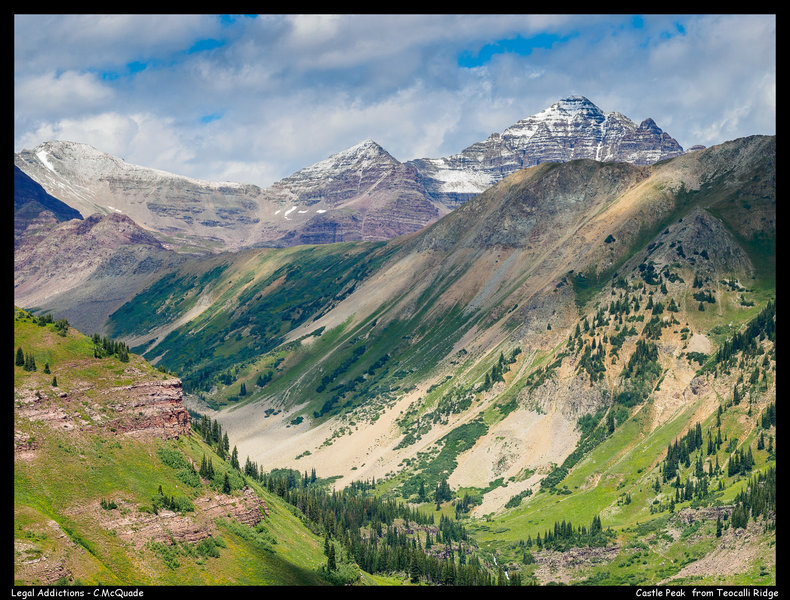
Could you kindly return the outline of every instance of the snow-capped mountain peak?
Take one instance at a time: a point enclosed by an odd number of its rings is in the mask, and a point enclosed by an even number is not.
[[[604,161],[620,161],[638,164],[647,164],[682,154],[683,150],[677,142],[661,130],[652,119],[647,119],[638,127],[631,119],[618,112],[605,113],[585,96],[572,95],[561,99],[545,109],[506,128],[500,136],[492,135],[483,142],[476,143],[454,156],[438,159],[422,159],[411,161],[420,172],[423,184],[432,196],[452,206],[461,203],[517,170],[544,162],[562,162],[583,158]]]
[[[383,165],[395,166],[401,164],[377,143],[369,138],[351,147],[334,154],[325,159],[318,162],[295,173],[282,181],[307,178],[330,177],[348,171],[360,171]]]

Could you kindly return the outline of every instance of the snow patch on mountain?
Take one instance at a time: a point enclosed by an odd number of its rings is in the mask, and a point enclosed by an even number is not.
[[[57,174],[54,168],[50,162],[49,162],[47,153],[43,150],[38,150],[35,154],[40,161],[52,172]]]

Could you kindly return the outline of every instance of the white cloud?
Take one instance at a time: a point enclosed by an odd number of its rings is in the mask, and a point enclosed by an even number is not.
[[[23,118],[28,115],[51,113],[68,114],[82,113],[96,109],[113,99],[114,94],[111,89],[101,84],[93,74],[70,71],[59,74],[50,71],[23,80],[16,84],[14,90],[16,115]]]
[[[400,160],[451,155],[572,93],[583,94],[606,111],[620,111],[638,122],[650,116],[686,147],[696,143],[712,144],[745,134],[775,132],[775,16],[646,16],[643,27],[633,27],[628,15],[271,15],[223,26],[214,15],[35,15],[15,17],[15,147],[57,137],[82,141],[141,164],[205,179],[236,177],[241,181],[267,185],[366,138],[373,138]],[[498,53],[477,69],[459,68],[457,58],[503,39],[528,38],[546,31],[559,37],[550,49],[538,47],[528,54]],[[225,44],[209,52],[187,53],[196,41],[208,38],[222,40]],[[151,60],[150,67],[130,77],[126,64]],[[222,117],[205,124],[206,115]],[[101,78],[103,71],[122,76]]]
[[[16,72],[29,72],[34,70],[63,69],[84,69],[90,67],[104,68],[111,65],[121,65],[134,60],[140,60],[188,49],[194,40],[213,35],[220,30],[216,17],[209,15],[34,15],[14,15],[14,59]]]

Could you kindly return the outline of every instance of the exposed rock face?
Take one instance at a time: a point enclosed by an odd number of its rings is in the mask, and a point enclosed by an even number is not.
[[[230,518],[248,526],[254,527],[269,514],[266,504],[251,488],[245,487],[239,495],[210,494],[194,500],[195,512],[180,514],[167,510],[161,510],[156,514],[137,511],[137,507],[120,501],[119,506],[129,508],[124,516],[117,511],[104,511],[95,506],[86,508],[97,514],[104,528],[111,530],[115,530],[120,539],[133,543],[138,548],[150,541],[166,543],[193,543],[217,533],[215,520],[219,518]]]
[[[447,213],[447,209],[431,201],[419,181],[416,169],[399,162],[372,140],[367,140],[276,183],[265,191],[263,195],[267,202],[279,207],[274,214],[284,219],[302,223],[278,239],[276,245],[316,244],[343,241],[380,241],[416,231]]]
[[[565,162],[582,158],[604,161],[627,162],[638,165],[645,165],[683,154],[683,149],[676,141],[658,127],[652,119],[647,119],[638,126],[624,115],[616,112],[606,114],[586,98],[579,96],[572,96],[561,100],[550,107],[507,128],[502,134],[494,133],[487,140],[472,145],[459,154],[444,158],[409,161],[419,170],[421,180],[431,197],[452,206],[457,206],[517,170],[546,162]]]
[[[72,219],[82,219],[80,213],[46,192],[39,184],[15,166],[14,171],[14,238],[16,247],[24,233],[30,235],[39,230],[47,230],[54,226],[58,223]]]
[[[24,558],[15,564],[15,577],[20,580],[33,582],[45,585],[52,585],[58,581],[71,579],[73,573],[67,567],[63,558],[40,555],[40,551],[35,544],[15,539],[14,546],[15,553],[24,556],[29,554],[35,558]],[[71,546],[76,547],[72,542]]]
[[[84,144],[60,141],[42,143],[32,151],[25,150],[15,156],[15,164],[54,196],[80,212],[85,217],[95,214],[125,214],[142,226],[165,236],[171,236],[177,244],[187,243],[191,237],[205,244],[236,245],[256,228],[259,187],[234,183],[201,181],[131,164]]]
[[[572,548],[564,552],[560,552],[553,550],[543,550],[534,554],[536,562],[540,567],[534,572],[539,582],[543,584],[554,581],[569,582],[574,576],[578,577],[583,571],[595,565],[608,562],[614,559],[620,551],[620,546],[614,545],[605,547],[586,547]]]
[[[168,380],[146,382],[128,386],[107,388],[93,390],[94,394],[88,395],[89,388],[51,396],[37,392],[29,392],[17,400],[16,415],[26,420],[43,422],[55,429],[68,431],[100,428],[105,431],[137,438],[149,438],[172,439],[190,433],[190,416],[183,404],[181,380],[173,378]],[[16,453],[33,452],[38,444],[28,436],[18,431],[14,440]],[[107,406],[112,410],[108,415]]]
[[[124,214],[153,233],[170,249],[210,251],[231,250],[253,246],[277,246],[359,240],[383,240],[417,230],[448,212],[445,207],[436,205],[427,195],[414,168],[399,162],[373,141],[367,140],[281,180],[265,190],[253,185],[196,180],[130,164],[86,145],[69,142],[47,142],[30,151],[26,150],[16,155],[15,164],[49,192],[87,216],[94,214]]]
[[[299,171],[288,177],[277,182],[265,191],[265,195],[285,206],[292,201],[305,207],[321,204],[333,208],[343,205],[367,191],[380,185],[382,181],[402,174],[403,168],[399,162],[372,140],[366,140],[358,144]]]
[[[110,389],[109,393],[113,396],[121,399],[121,402],[109,405],[116,410],[119,416],[112,424],[117,431],[133,437],[156,437],[164,439],[177,438],[182,435],[187,435],[190,430],[190,416],[183,404],[181,380],[175,379],[151,382]]]

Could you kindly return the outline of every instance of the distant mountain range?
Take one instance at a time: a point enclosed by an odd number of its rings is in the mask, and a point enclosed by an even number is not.
[[[684,153],[679,144],[649,119],[638,125],[619,113],[604,113],[585,97],[571,96],[450,157],[399,162],[373,140],[367,140],[304,169],[264,189],[248,184],[203,181],[131,164],[84,144],[54,140],[15,155],[15,165],[50,194],[87,217],[95,213],[123,213],[158,237],[168,248],[188,252],[222,251],[257,246],[287,246],[352,241],[382,241],[419,230],[518,169],[546,162],[562,162],[583,158],[645,165]]]

